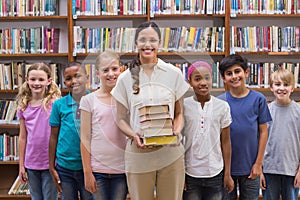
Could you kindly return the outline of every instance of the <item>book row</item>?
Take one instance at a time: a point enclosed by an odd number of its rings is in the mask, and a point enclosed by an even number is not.
[[[17,106],[16,101],[12,100],[0,100],[0,120],[3,120],[5,122],[10,123],[14,120],[16,120],[16,118]]]
[[[250,87],[260,87],[269,88],[269,80],[270,74],[274,71],[279,68],[284,68],[289,70],[294,73],[296,82],[295,87],[300,87],[299,68],[300,63],[249,63],[250,72],[250,76],[247,81],[247,85]],[[0,82],[1,90],[7,90],[18,89],[25,80],[25,73],[31,65],[30,63],[22,62],[12,62],[8,63],[0,64]],[[83,63],[84,68],[85,67],[89,80],[86,87],[89,89],[96,89],[101,86],[101,82],[97,76],[95,63]],[[66,88],[63,82],[62,64],[58,63],[50,63],[46,64],[51,68],[51,77],[58,85],[62,89]],[[224,84],[218,70],[219,62],[215,62],[217,63],[212,63],[212,76],[213,88],[224,88]],[[186,62],[181,63],[172,63],[173,65],[181,70],[186,81],[188,80],[187,73],[190,63]],[[121,71],[125,70],[130,66],[130,62],[121,64]]]
[[[19,156],[18,143],[19,136],[15,135],[16,136],[11,136],[5,133],[0,133],[0,161],[10,161],[19,160]]]
[[[300,14],[300,0],[231,0],[231,15],[233,16],[236,14]]]
[[[124,15],[147,14],[147,0],[105,0],[101,1],[97,0],[72,0],[72,12],[73,16],[88,15],[88,16],[107,15]],[[225,14],[225,0],[150,0],[150,15],[152,17],[156,14]],[[237,14],[300,14],[300,0],[231,0],[231,16],[235,16]],[[50,16],[59,15],[59,0],[0,0],[0,17],[15,16]]]
[[[145,15],[146,13],[146,8],[147,0],[101,0],[103,1],[95,0],[73,0],[72,3],[72,14],[78,16],[84,15],[88,16],[107,15],[134,15],[141,14]]]
[[[84,15],[90,16],[105,15],[127,15],[142,14],[146,14],[146,8],[147,0],[108,0],[104,1],[92,0],[73,0],[72,5],[72,13],[77,16]],[[150,0],[150,15],[153,16],[156,14],[225,14],[225,0]]]
[[[251,88],[269,88],[270,84],[270,74],[271,74],[278,69],[282,68],[291,71],[294,75],[295,80],[295,84],[294,87],[296,88],[300,88],[300,80],[299,75],[300,77],[299,71],[300,63],[282,63],[278,64],[272,63],[250,63],[250,74],[247,80],[246,81],[246,85]]]
[[[24,83],[27,70],[32,64],[33,63],[28,63],[21,61],[18,61],[14,62],[0,63],[0,89],[3,90],[10,90],[17,89]],[[50,64],[46,64],[50,67],[52,75],[51,73],[52,80],[58,84],[58,85],[62,83],[62,78],[58,72],[60,71],[60,67],[61,65],[57,63],[48,63]]]
[[[156,14],[225,14],[225,0],[150,0],[150,15],[153,16]]]
[[[164,28],[160,28],[162,37],[162,45],[159,51],[168,52],[224,52],[224,35],[225,27],[187,27],[183,26],[181,27],[176,27],[172,28],[168,27]],[[101,52],[107,49],[110,49],[120,53],[132,52],[136,52],[136,48],[134,38],[136,28],[108,28],[110,27],[102,28],[84,28],[80,26],[74,26],[74,53],[92,53]]]
[[[0,17],[17,16],[17,17],[22,16],[51,16],[58,15],[58,4],[57,0],[0,0]]]
[[[300,26],[290,26],[286,27],[272,26],[256,27],[258,26],[248,27],[239,27],[233,26],[231,29],[231,53],[238,52],[296,52],[300,52]]]
[[[59,45],[59,40],[60,28],[48,28],[43,26],[41,27],[24,29],[14,28],[4,29],[0,29],[0,54],[22,54],[29,53],[27,54],[44,53],[58,53]]]

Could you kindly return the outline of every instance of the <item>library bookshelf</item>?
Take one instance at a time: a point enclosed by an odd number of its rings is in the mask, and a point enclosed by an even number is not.
[[[237,0],[167,0],[159,6],[154,3],[163,1],[145,0],[134,1],[138,4],[128,5],[132,1],[118,0],[130,8],[138,8],[133,10],[116,8],[107,1],[106,8],[102,6],[90,13],[91,3],[98,2],[94,0],[53,0],[54,15],[48,14],[41,14],[44,9],[40,9],[45,0],[39,0],[39,6],[35,5],[36,14],[27,15],[27,6],[14,9],[22,13],[11,13],[0,10],[1,43],[0,54],[0,64],[13,63],[21,63],[21,69],[26,68],[26,63],[42,62],[63,65],[71,61],[78,61],[84,64],[94,64],[96,56],[105,49],[109,48],[119,52],[123,63],[129,62],[136,54],[132,38],[126,36],[121,44],[118,36],[125,33],[132,36],[132,28],[136,28],[141,23],[147,21],[155,21],[162,29],[162,45],[158,57],[175,64],[191,63],[198,60],[203,60],[213,63],[217,63],[224,57],[233,53],[240,54],[248,58],[250,63],[257,64],[255,68],[264,67],[265,63],[286,67],[292,70],[299,64],[300,52],[300,36],[298,22],[300,18],[300,0],[295,1],[287,0],[287,7],[281,7],[273,4],[261,5],[262,0],[257,0],[258,4],[252,6]],[[6,195],[9,189],[18,174],[18,161],[0,161],[0,199],[31,199],[26,195]],[[33,30],[37,29],[37,33],[43,32],[47,28],[55,28],[60,30],[56,50],[39,46],[43,42],[36,36],[31,42],[23,39],[29,37],[25,29]],[[0,99],[14,99],[18,91],[18,86],[25,79],[13,82],[11,87],[2,86],[0,92]],[[265,95],[268,101],[272,100],[273,96],[262,78],[261,82],[250,82],[249,86]],[[19,36],[21,45],[12,51],[12,47],[3,42],[3,38],[8,36],[3,35],[4,29],[9,36],[12,31]],[[0,133],[7,133],[13,135],[18,135],[18,125],[1,123],[0,128]],[[292,96],[293,100],[300,101],[300,89],[296,88]],[[213,88],[213,95],[218,95],[224,92],[224,88]],[[98,30],[102,35],[102,39],[93,36]],[[202,34],[202,41],[200,35],[197,40],[196,34]],[[7,45],[10,49],[2,49]],[[33,42],[39,40],[39,45]],[[180,45],[175,42],[183,41]],[[280,36],[281,40],[275,40]],[[15,40],[14,45],[19,44]],[[192,95],[191,91],[186,95]],[[200,9],[195,11],[195,7]],[[276,2],[271,0],[267,2]],[[207,7],[203,7],[206,3]]]

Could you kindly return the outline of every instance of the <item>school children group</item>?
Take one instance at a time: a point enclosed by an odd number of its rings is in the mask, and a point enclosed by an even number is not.
[[[162,41],[159,27],[153,22],[145,22],[138,27],[134,38],[138,53],[127,70],[120,74],[120,58],[115,52],[105,51],[96,58],[97,75],[101,81],[101,87],[92,93],[86,90],[87,77],[85,69],[80,63],[71,62],[63,70],[64,82],[69,91],[68,95],[62,97],[59,88],[52,80],[49,68],[44,63],[35,63],[28,69],[26,81],[20,89],[17,97],[18,109],[17,115],[20,122],[19,147],[20,155],[19,176],[24,182],[28,181],[32,200],[56,200],[59,192],[61,200],[93,200],[125,200],[128,192],[132,200],[173,200],[218,200],[227,199],[254,200],[258,199],[260,187],[263,190],[263,200],[279,200],[281,194],[282,200],[297,200],[300,184],[300,106],[289,97],[294,89],[295,82],[293,74],[286,70],[280,69],[270,75],[270,88],[276,99],[269,104],[261,93],[248,89],[245,84],[245,79],[250,75],[247,60],[240,55],[229,55],[220,62],[219,70],[222,78],[229,90],[218,97],[210,95],[212,84],[212,66],[205,61],[197,61],[188,68],[188,84],[184,79],[179,69],[157,57],[157,52]],[[140,127],[139,108],[150,105],[165,105],[169,106],[169,113],[173,121],[173,132],[180,140],[177,145],[147,146],[140,140],[143,135]],[[190,87],[194,88],[194,96],[183,98]]]

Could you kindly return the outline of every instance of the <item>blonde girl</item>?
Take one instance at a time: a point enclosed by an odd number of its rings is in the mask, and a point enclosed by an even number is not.
[[[110,51],[105,51],[98,56],[96,60],[97,74],[101,82],[101,86],[98,90],[83,97],[80,102],[81,116],[81,153],[84,172],[85,188],[94,194],[95,199],[125,200],[127,195],[127,188],[125,172],[124,154],[126,143],[126,138],[122,131],[118,127],[116,121],[116,104],[110,92],[116,84],[118,78],[120,74],[120,59],[117,53]]]
[[[19,154],[20,158],[19,167],[19,178],[24,182],[28,181],[31,197],[34,200],[42,200],[40,199],[48,200],[57,199],[57,191],[49,172],[49,160],[48,151],[50,132],[49,119],[53,101],[61,96],[61,93],[57,85],[52,81],[50,68],[45,63],[33,63],[28,69],[25,82],[19,90],[17,97],[17,103],[18,107],[17,116],[20,122],[19,144]]]

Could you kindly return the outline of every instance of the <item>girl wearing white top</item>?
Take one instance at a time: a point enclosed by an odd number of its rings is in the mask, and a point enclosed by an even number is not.
[[[197,199],[210,200],[222,200],[223,194],[223,187],[230,192],[234,187],[234,183],[230,175],[231,154],[230,131],[231,118],[229,105],[224,101],[210,95],[210,90],[212,86],[212,68],[207,62],[199,61],[194,63],[189,67],[188,74],[188,80],[194,91],[194,95],[184,99],[184,110],[185,126],[183,132],[185,139],[185,147],[186,151],[185,155],[186,177],[186,188],[184,192],[184,200],[193,200]]]

